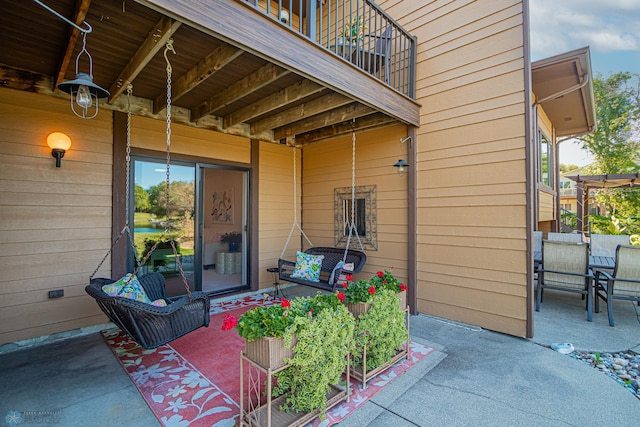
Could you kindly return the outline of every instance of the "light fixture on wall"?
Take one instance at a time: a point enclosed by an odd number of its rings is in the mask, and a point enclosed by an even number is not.
[[[88,23],[86,24],[90,29],[83,34],[83,46],[76,59],[76,79],[58,84],[58,89],[71,95],[70,104],[71,102],[71,108],[75,115],[81,118],[90,119],[94,118],[98,114],[99,106],[98,99],[108,97],[110,93],[93,82],[93,68],[92,57],[86,49],[86,34],[92,30]],[[88,57],[89,65],[89,74],[85,73],[79,72],[79,60],[83,53]]]
[[[404,159],[399,159],[393,166],[397,168],[397,172],[400,174],[407,172],[409,165]],[[401,138],[400,141],[402,143],[406,142],[408,140],[411,145],[412,140],[412,136],[408,136],[405,138]]]
[[[61,158],[64,157],[65,152],[70,148],[71,144],[71,139],[65,134],[61,132],[54,132],[47,136],[47,142],[48,146],[52,149],[52,156],[56,158],[56,167],[60,168],[61,164]]]
[[[409,165],[405,160],[401,159],[397,161],[393,166],[397,168],[397,172],[400,174],[407,172],[407,169]]]

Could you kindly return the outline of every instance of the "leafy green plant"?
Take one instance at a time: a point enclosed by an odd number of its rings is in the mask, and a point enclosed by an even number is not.
[[[602,358],[601,360],[600,353],[598,352],[595,353],[594,363],[596,366],[602,363]]]
[[[353,338],[355,321],[344,305],[331,303],[329,299],[322,297],[314,302],[322,304],[322,309],[316,314],[295,317],[294,327],[298,341],[295,347],[294,356],[288,360],[289,366],[275,375],[277,379],[277,385],[274,389],[274,396],[286,394],[285,402],[280,409],[284,411],[296,411],[307,412],[320,410],[320,419],[324,419],[327,400],[326,396],[330,389],[330,385],[339,383],[349,352],[349,345]],[[335,294],[328,295],[335,300]]]
[[[344,303],[350,303],[367,302],[376,292],[376,287],[369,282],[370,281],[360,280],[353,282],[349,280],[353,276],[348,275],[347,282],[342,285],[342,290],[338,291],[336,295],[339,300]]]
[[[231,244],[229,243],[240,244],[242,241],[242,235],[240,232],[234,231],[233,231],[223,234],[220,241],[223,243]]]
[[[386,270],[382,271],[378,271],[372,278],[369,282],[378,290],[384,289],[388,289],[396,293],[402,292],[407,290],[407,286],[403,283],[398,280],[390,271]]]
[[[292,327],[294,323],[295,316],[290,309],[290,301],[282,299],[281,304],[276,304],[269,306],[259,306],[245,312],[237,321],[237,328],[239,335],[249,341],[253,341],[259,338],[266,337],[284,337],[288,329]],[[224,326],[223,329],[231,329]]]
[[[355,342],[356,350],[353,354],[354,366],[362,366],[363,360],[363,349],[366,345],[367,372],[391,361],[394,355],[403,348],[403,343],[408,339],[408,331],[405,322],[405,312],[401,309],[395,291],[388,289],[382,289],[369,300],[371,306],[367,313],[361,314],[356,322]]]

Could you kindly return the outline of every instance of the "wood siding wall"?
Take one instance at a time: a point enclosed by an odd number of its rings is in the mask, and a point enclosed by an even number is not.
[[[417,149],[418,161],[417,215],[418,311],[465,322],[519,336],[525,336],[527,311],[527,240],[525,134],[525,62],[523,44],[523,2],[510,0],[406,2],[384,1],[379,4],[418,39],[417,97],[422,107]]]
[[[294,221],[293,202],[294,185],[293,180],[293,148],[282,145],[277,145],[270,143],[260,142],[259,193],[259,204],[258,209],[260,234],[259,239],[259,288],[271,287],[274,282],[271,274],[265,270],[270,267],[277,267],[279,259]],[[296,250],[300,250],[300,232],[295,228],[285,254],[286,259],[295,260]],[[298,188],[297,193],[297,219],[301,224],[301,179],[300,175],[301,165],[301,153],[299,149],[296,154]]]
[[[390,269],[400,280],[407,281],[407,240],[408,236],[407,187],[407,175],[399,175],[393,165],[400,158],[407,159],[407,146],[398,142],[407,135],[406,126],[395,126],[358,133],[356,137],[356,152],[355,185],[377,185],[377,216],[378,250],[366,250],[367,262],[364,269],[355,279],[369,279],[379,270]],[[303,149],[303,214],[304,230],[315,246],[335,246],[334,235],[334,197],[335,187],[351,187],[352,177],[352,140],[351,135],[307,146]],[[352,241],[351,248],[360,249],[357,242]]]
[[[89,277],[110,246],[111,225],[112,139],[112,114],[105,110],[92,120],[81,120],[71,113],[68,101],[9,89],[0,89],[0,264],[0,344],[101,323],[107,320],[95,303],[84,291]],[[53,131],[62,131],[71,137],[72,145],[62,160],[61,168],[56,168],[46,137]],[[64,298],[48,299],[49,290],[64,289]]]

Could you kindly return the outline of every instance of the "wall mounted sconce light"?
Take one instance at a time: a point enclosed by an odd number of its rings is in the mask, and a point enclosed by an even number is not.
[[[409,165],[405,160],[401,159],[397,161],[393,166],[397,168],[397,172],[400,174],[407,172],[407,169]]]
[[[397,172],[400,174],[406,173],[409,166],[409,165],[405,160],[401,159],[400,158],[393,166],[397,168]],[[404,138],[399,139],[402,144],[408,140],[411,147],[412,137],[408,136]]]
[[[90,119],[94,118],[98,114],[99,106],[98,99],[108,97],[110,92],[93,83],[93,72],[92,57],[86,49],[86,31],[83,36],[83,47],[76,59],[76,79],[58,84],[58,89],[71,95],[70,102],[71,108],[75,115],[81,118]],[[78,71],[79,60],[83,53],[88,57],[89,63],[89,73],[82,73]]]
[[[47,143],[52,150],[52,156],[56,158],[56,167],[60,168],[61,164],[61,159],[64,155],[66,151],[70,148],[71,144],[71,139],[65,134],[61,132],[52,132],[47,138]]]

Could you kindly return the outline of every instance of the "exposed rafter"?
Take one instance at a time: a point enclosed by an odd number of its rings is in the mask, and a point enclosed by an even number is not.
[[[372,114],[376,110],[361,104],[353,103],[344,107],[333,109],[324,114],[319,114],[297,122],[275,129],[273,136],[275,140],[279,140],[291,136],[312,131],[318,129],[356,118]]]
[[[204,58],[195,66],[178,79],[173,86],[173,90],[172,99],[175,101],[186,94],[211,77],[218,71],[222,69],[228,64],[243,53],[243,51],[230,45],[223,44]],[[157,113],[166,107],[166,89],[162,94],[156,97],[154,104],[154,113]]]
[[[274,64],[267,64],[251,75],[247,76],[220,93],[204,101],[192,111],[192,119],[195,121],[229,104],[250,94],[284,76],[290,73],[290,72]]]
[[[363,117],[357,118],[355,122],[344,122],[333,125],[308,132],[296,135],[296,144],[304,144],[314,142],[343,135],[348,134],[354,131],[358,132],[370,129],[383,127],[397,124],[397,121],[380,113],[375,113]]]
[[[138,50],[117,78],[112,84],[109,91],[110,95],[108,102],[110,105],[119,96],[144,68],[157,52],[164,47],[166,42],[175,32],[180,27],[181,23],[166,17],[162,17],[156,25],[154,30],[141,45]]]
[[[72,57],[73,51],[77,41],[80,32],[76,27],[72,27],[64,54],[60,62],[59,68],[56,79],[54,83],[54,91],[58,91],[57,87],[63,80]],[[91,3],[91,0],[81,0],[78,5],[74,21],[77,26],[81,26],[85,19]]]

